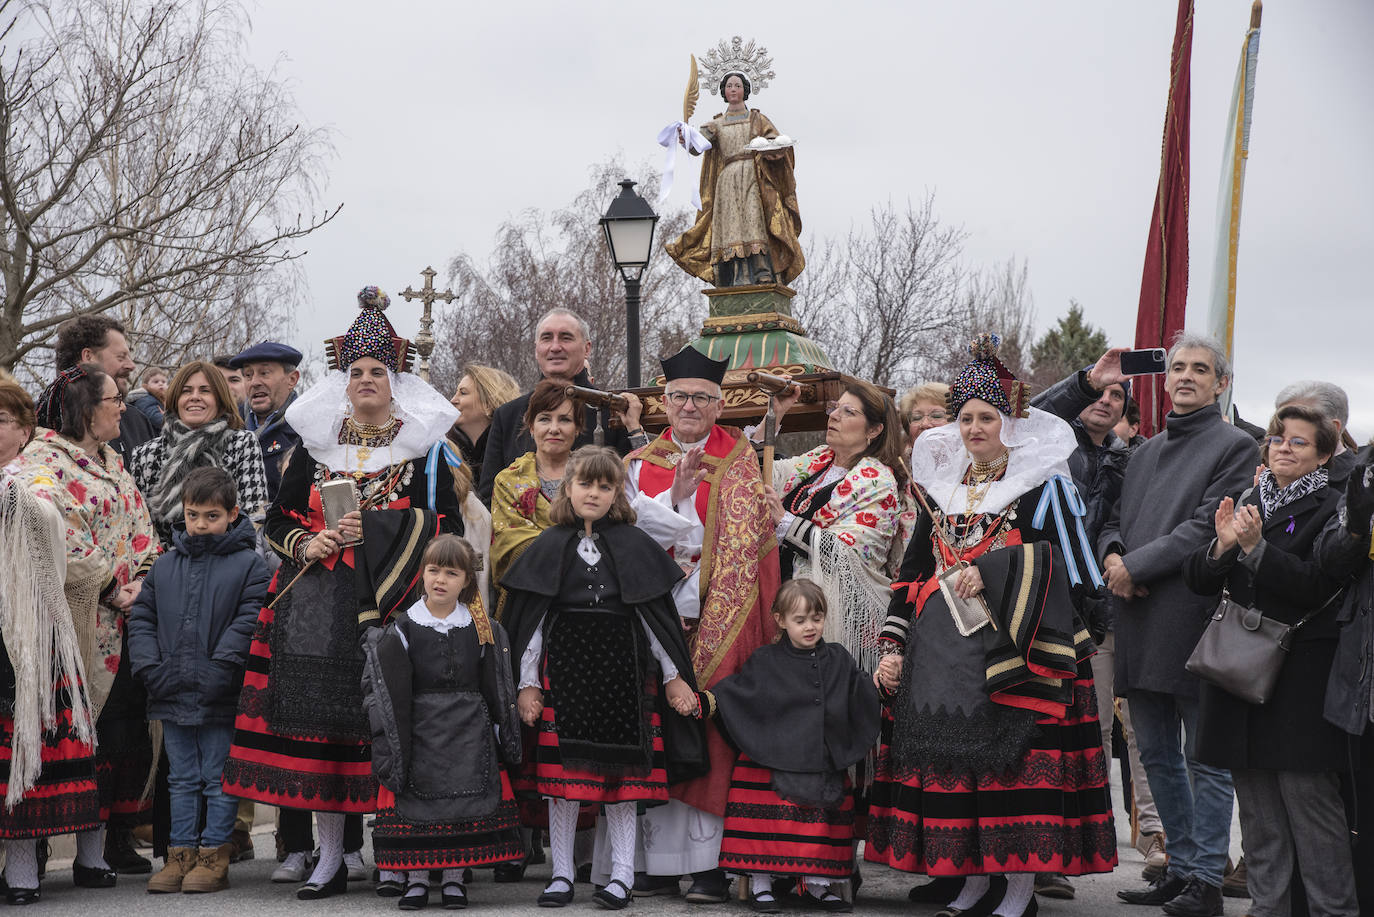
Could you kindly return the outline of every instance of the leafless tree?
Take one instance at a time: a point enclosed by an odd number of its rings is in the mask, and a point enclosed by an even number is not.
[[[0,49],[0,273],[4,286],[0,312],[0,367],[33,362],[65,320],[75,315],[114,311],[129,327],[138,359],[147,364],[173,365],[190,352],[200,355],[243,345],[269,327],[274,335],[290,334],[279,298],[300,288],[297,243],[339,211],[315,212],[319,189],[315,182],[330,148],[327,133],[298,125],[294,103],[281,81],[249,64],[242,45],[247,16],[234,0],[34,0],[20,4],[0,0],[0,19],[9,18]]]
[[[629,171],[615,159],[592,166],[590,184],[567,206],[550,214],[529,210],[499,227],[492,254],[483,263],[468,253],[459,253],[448,265],[449,282],[459,299],[441,312],[433,375],[440,390],[451,390],[464,363],[477,362],[501,367],[512,373],[524,388],[532,387],[539,377],[533,358],[534,329],[539,317],[555,306],[571,309],[589,322],[593,346],[592,373],[600,385],[623,387],[626,366],[624,285],[612,262],[598,222],[618,190],[617,182],[628,175],[639,179],[638,193],[653,202],[659,181],[647,164]],[[658,356],[676,351],[698,333],[706,308],[699,281],[683,272],[662,252],[657,252],[642,278],[641,359],[646,380],[656,375]],[[689,224],[689,213],[678,211],[662,215],[656,231],[655,246],[682,233]]]

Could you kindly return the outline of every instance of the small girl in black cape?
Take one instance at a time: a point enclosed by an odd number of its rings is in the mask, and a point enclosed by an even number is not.
[[[469,543],[455,535],[443,534],[430,541],[422,556],[423,598],[386,627],[371,630],[366,639],[362,697],[372,732],[372,767],[380,782],[373,839],[375,859],[384,876],[377,891],[401,895],[398,905],[401,910],[419,910],[429,902],[429,870],[442,868],[442,904],[449,910],[467,906],[463,869],[519,860],[524,853],[515,798],[503,765],[520,763],[521,746],[507,636],[500,624],[489,620],[477,595],[478,557]],[[395,887],[397,874],[408,876],[403,890]]]
[[[612,861],[611,880],[592,897],[602,908],[621,909],[629,903],[632,889],[637,805],[667,803],[669,782],[692,779],[708,769],[704,731],[699,720],[670,712],[664,698],[677,710],[690,711],[697,684],[671,590],[683,574],[666,552],[633,524],[635,516],[625,496],[623,463],[613,450],[589,445],[574,453],[550,512],[553,525],[532,542],[501,580],[507,596],[503,621],[512,636],[513,657],[518,663],[519,713],[526,726],[537,727],[537,740],[525,742],[525,775],[533,790],[549,800],[549,828],[554,877],[537,901],[542,907],[562,907],[573,900],[573,846],[579,807],[600,804],[606,820]]]
[[[758,912],[773,913],[780,909],[772,890],[772,876],[804,880],[807,902],[831,912],[851,911],[853,906],[829,888],[831,883],[849,879],[854,872],[855,810],[846,770],[864,759],[878,740],[881,704],[872,676],[862,672],[844,647],[822,640],[827,607],[821,588],[810,580],[791,580],[778,591],[771,611],[781,633],[778,642],[758,648],[738,672],[698,695],[697,711],[714,717],[741,754],[734,768],[726,808],[719,866],[729,871],[750,876],[750,905]]]

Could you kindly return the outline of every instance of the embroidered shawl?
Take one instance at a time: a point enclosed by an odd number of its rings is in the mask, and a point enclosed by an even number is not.
[[[491,503],[491,525],[492,539],[489,557],[491,562],[490,583],[498,583],[516,560],[540,533],[552,525],[549,515],[551,504],[541,492],[534,452],[527,452],[496,476]],[[496,599],[496,617],[499,621],[503,613],[504,592]]]

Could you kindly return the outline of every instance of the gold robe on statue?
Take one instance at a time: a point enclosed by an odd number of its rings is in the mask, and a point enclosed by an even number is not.
[[[679,239],[665,244],[665,250],[686,272],[714,284],[714,265],[727,260],[741,258],[767,250],[771,257],[774,274],[778,281],[786,284],[800,274],[805,262],[798,238],[802,226],[795,193],[793,148],[759,153],[746,151],[747,143],[756,137],[775,138],[779,132],[761,111],[749,109],[747,120],[727,112],[718,114],[700,130],[713,144],[703,155],[700,189],[702,208],[695,223]]]

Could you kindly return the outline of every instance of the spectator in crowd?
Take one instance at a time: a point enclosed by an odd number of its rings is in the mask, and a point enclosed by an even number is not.
[[[285,417],[286,410],[297,398],[296,386],[300,378],[298,366],[303,357],[299,350],[277,342],[264,341],[236,355],[231,362],[232,367],[241,370],[247,394],[247,410],[244,416],[246,429],[256,435],[262,452],[269,502],[276,498],[287,463],[300,438]]]
[[[1275,398],[1275,410],[1291,404],[1303,405],[1314,409],[1337,434],[1337,444],[1334,452],[1325,466],[1329,479],[1329,486],[1338,492],[1343,492],[1347,480],[1357,460],[1355,450],[1357,445],[1348,432],[1349,404],[1347,393],[1340,387],[1331,383],[1314,380],[1304,380],[1285,386]]]
[[[447,435],[467,467],[474,486],[482,480],[482,464],[485,457],[493,415],[500,406],[519,397],[517,382],[506,371],[479,364],[470,364],[464,368],[451,402],[460,412],[458,420]]]
[[[126,406],[114,379],[94,364],[83,362],[61,372],[40,398],[36,420],[42,429],[24,450],[17,475],[35,495],[52,503],[64,518],[67,556],[65,588],[81,647],[89,697],[97,726],[97,774],[102,822],[109,826],[79,833],[73,871],[77,886],[112,887],[117,873],[134,874],[151,872],[151,861],[135,853],[131,827],[147,822],[152,807],[143,791],[154,759],[146,722],[146,696],[130,675],[125,628],[128,612],[159,546],[144,499],[109,442],[116,438]]]
[[[146,416],[156,431],[161,432],[164,420],[164,407],[168,382],[167,372],[159,367],[147,367],[140,377],[140,387],[129,391],[126,397],[126,403]]]
[[[124,327],[118,320],[105,315],[82,315],[64,322],[59,328],[55,345],[55,361],[58,374],[79,364],[93,364],[114,380],[121,398],[127,397],[129,381],[135,367]],[[136,448],[154,437],[157,432],[151,421],[140,411],[125,411],[119,421],[119,431],[110,443],[127,468]]]
[[[1223,419],[1216,400],[1231,382],[1231,368],[1219,343],[1203,336],[1182,332],[1168,352],[1165,387],[1173,406],[1163,431],[1138,448],[1132,456],[1117,505],[1098,542],[1108,586],[1116,599],[1116,692],[1127,697],[1142,761],[1167,840],[1170,861],[1162,878],[1145,888],[1117,893],[1127,903],[1160,907],[1174,917],[1210,917],[1221,912],[1221,889],[1229,845],[1232,793],[1229,773],[1197,759],[1198,681],[1183,668],[1217,600],[1192,593],[1180,575],[1186,559],[1213,538],[1215,511],[1222,498],[1239,493],[1253,482],[1258,456],[1255,440]]]
[[[261,451],[254,435],[242,428],[243,421],[234,408],[226,382],[212,364],[194,360],[178,370],[171,384],[171,412],[161,434],[135,451],[130,470],[149,507],[165,551],[171,547],[174,523],[182,521],[181,488],[186,476],[197,467],[212,466],[228,470],[235,482],[239,510],[251,520],[261,520],[269,501]]]
[[[542,378],[562,384],[595,387],[589,372],[588,362],[592,349],[587,323],[573,311],[556,307],[546,313],[536,325],[535,358]],[[529,395],[522,395],[497,408],[492,414],[478,491],[479,496],[490,508],[496,476],[518,458],[533,450],[533,442],[524,421]],[[571,449],[593,443],[595,426],[600,422],[605,434],[605,443],[623,455],[631,448],[629,434],[640,431],[609,426],[609,411],[586,405]]]
[[[1355,917],[1358,913],[1348,828],[1340,792],[1340,773],[1349,765],[1346,734],[1320,716],[1337,646],[1339,605],[1333,601],[1340,582],[1322,571],[1314,555],[1314,542],[1336,509],[1340,493],[1329,487],[1326,466],[1339,440],[1334,426],[1315,409],[1291,403],[1278,411],[1269,425],[1265,465],[1256,485],[1221,501],[1215,515],[1215,540],[1192,553],[1182,569],[1186,584],[1197,593],[1213,597],[1228,589],[1231,601],[1285,624],[1301,624],[1287,651],[1272,696],[1263,704],[1248,703],[1207,682],[1200,685],[1196,756],[1202,762],[1231,771],[1246,852],[1248,890],[1254,914],[1287,914],[1291,911],[1290,878],[1299,863],[1308,902],[1316,914]]]
[[[64,591],[67,557],[63,520],[52,502],[38,498],[14,475],[19,466],[12,464],[35,434],[36,422],[32,398],[6,373],[0,369],[0,546],[0,686],[0,768],[0,836],[6,856],[4,874],[6,903],[22,906],[39,900],[38,839],[64,834],[98,831],[101,824],[94,747],[96,728],[82,674],[81,651]]]
[[[904,454],[908,452],[917,438],[924,432],[949,422],[950,418],[947,408],[948,385],[940,382],[927,382],[910,389],[903,395],[899,406],[905,437]]]
[[[1138,402],[1128,394],[1123,414],[1113,430],[1117,437],[1132,449],[1144,443],[1147,439],[1139,434],[1141,423],[1141,415]]]
[[[232,365],[235,354],[221,354],[215,356],[212,361],[217,369],[221,372],[229,388],[236,409],[242,417],[247,412],[247,391],[242,371]]]

